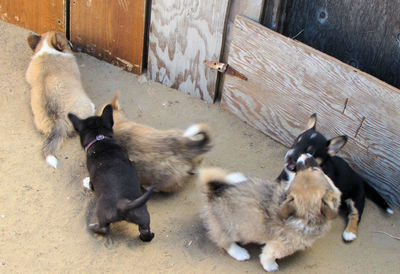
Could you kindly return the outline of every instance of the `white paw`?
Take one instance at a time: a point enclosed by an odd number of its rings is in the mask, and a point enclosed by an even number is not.
[[[392,214],[394,214],[393,210],[389,208],[386,209],[387,213]]]
[[[87,177],[82,180],[83,187],[89,190],[92,190],[90,184],[90,177]]]
[[[348,232],[344,231],[343,234],[343,238],[344,240],[350,242],[348,241],[352,241],[357,238],[357,235],[351,232]]]
[[[271,272],[279,270],[279,268],[278,264],[274,261],[270,263],[267,263],[263,264],[263,268],[268,272]]]
[[[184,132],[183,137],[192,137],[198,134],[200,130],[198,125],[196,124],[191,126]]]
[[[246,249],[243,248],[239,246],[235,243],[233,243],[229,248],[227,251],[230,256],[239,261],[249,260],[250,256]]]
[[[232,173],[226,176],[225,179],[227,183],[231,184],[235,184],[247,181],[247,180],[246,176],[241,173],[237,172],[238,173]]]
[[[58,161],[56,157],[52,155],[48,155],[46,158],[46,162],[51,166],[56,169],[57,167]]]
[[[95,112],[95,105],[93,103],[89,103],[91,104],[93,115]]]

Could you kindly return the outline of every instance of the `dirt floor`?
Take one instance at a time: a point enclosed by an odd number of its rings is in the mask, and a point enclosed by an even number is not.
[[[199,191],[194,181],[189,183],[184,190],[172,195],[155,195],[148,204],[152,222],[151,226],[156,235],[152,242],[144,243],[139,240],[137,226],[123,222],[113,225],[109,237],[95,236],[86,228],[93,211],[94,195],[82,188],[81,180],[87,175],[84,152],[77,138],[66,140],[59,154],[59,168],[55,170],[47,166],[40,152],[43,138],[34,128],[29,101],[29,88],[24,76],[32,52],[25,41],[29,31],[0,21],[0,141],[0,172],[1,176],[0,205],[0,272],[5,273],[72,273],[97,273],[102,272],[129,273],[263,273],[258,257],[261,247],[249,244],[251,260],[238,263],[208,240],[199,218]],[[211,105],[180,92],[150,81],[141,82],[137,76],[84,54],[78,54],[77,57],[82,74],[83,84],[96,106],[100,106],[111,98],[118,88],[122,94],[122,105],[131,119],[161,129],[174,127],[183,129],[195,122],[208,121],[216,130],[215,148],[206,156],[203,166],[219,166],[253,176],[272,179],[280,173],[286,148],[222,110],[218,104]],[[368,200],[360,228],[359,238],[351,244],[344,244],[340,237],[345,224],[344,219],[340,217],[334,220],[331,231],[309,249],[278,261],[282,273],[399,273],[400,263],[400,241],[378,232],[385,232],[398,237],[400,224],[399,210],[395,208],[395,215],[389,217]]]

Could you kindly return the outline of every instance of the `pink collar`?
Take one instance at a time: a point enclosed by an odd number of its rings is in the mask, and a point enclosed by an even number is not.
[[[109,137],[102,135],[97,135],[95,139],[90,142],[90,143],[85,146],[85,151],[86,153],[95,142],[103,140]]]

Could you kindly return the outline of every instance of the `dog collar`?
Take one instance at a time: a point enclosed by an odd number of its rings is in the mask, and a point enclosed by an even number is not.
[[[102,135],[97,135],[95,139],[90,142],[90,143],[85,146],[85,151],[86,153],[95,142],[103,140],[109,137]]]

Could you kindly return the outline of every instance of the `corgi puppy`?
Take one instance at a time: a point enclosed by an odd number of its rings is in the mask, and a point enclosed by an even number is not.
[[[324,235],[330,226],[330,220],[337,216],[341,193],[324,173],[311,155],[303,154],[297,161],[297,171],[291,182],[287,185],[255,178],[249,178],[240,173],[230,173],[218,168],[208,168],[200,171],[199,179],[203,192],[203,204],[201,217],[211,240],[235,259],[240,261],[249,259],[250,255],[245,248],[240,247],[237,243],[252,243],[265,244],[260,255],[260,262],[266,271],[278,271],[278,264],[274,261],[311,246],[316,239]]]
[[[162,130],[158,130],[145,125],[136,123],[127,119],[118,101],[119,92],[117,92],[111,102],[113,110],[114,124],[114,134],[115,138],[128,152],[131,161],[135,163],[138,172],[140,185],[145,188],[153,185],[157,185],[157,191],[164,192],[172,192],[182,188],[184,184],[196,171],[202,160],[202,155],[207,152],[212,148],[212,136],[210,127],[203,123],[192,125],[185,131],[177,129]]]
[[[29,45],[34,52],[26,72],[26,79],[31,87],[31,106],[34,117],[34,123],[36,127],[46,138],[42,147],[42,151],[47,163],[52,167],[57,168],[58,160],[57,162],[56,154],[62,143],[65,137],[73,135],[74,131],[71,123],[67,117],[68,112],[72,112],[83,118],[85,118],[94,114],[94,105],[85,92],[81,82],[79,69],[68,40],[63,33],[51,31],[41,35],[31,34],[27,39]]]

